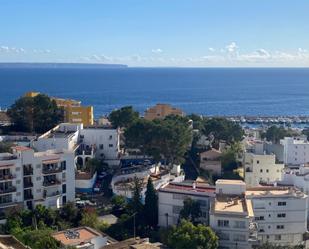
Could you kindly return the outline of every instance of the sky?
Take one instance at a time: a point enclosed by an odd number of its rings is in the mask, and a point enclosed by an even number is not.
[[[309,67],[309,0],[303,0],[292,1],[288,0],[51,0],[0,0],[0,62],[67,62],[90,63],[115,63],[126,64],[130,66],[145,66],[214,67]]]

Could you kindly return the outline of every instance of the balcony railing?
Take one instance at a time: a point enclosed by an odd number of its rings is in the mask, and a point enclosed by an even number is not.
[[[24,188],[28,188],[33,187],[33,183],[31,182],[24,182]]]
[[[33,199],[33,195],[31,194],[27,194],[25,195],[24,196],[24,200],[29,200]]]
[[[46,198],[58,196],[62,194],[61,191],[56,191],[49,193],[48,193],[45,191],[43,195],[44,198]]]
[[[11,174],[6,174],[8,175],[0,175],[0,180],[12,180],[12,179],[16,178],[16,176]]]
[[[13,186],[3,189],[0,188],[0,194],[3,194],[12,192],[16,192],[16,187],[14,186]]]
[[[5,207],[10,205],[14,205],[15,204],[16,206],[16,203],[15,203],[11,200],[7,201],[4,201],[0,202],[0,207]]]
[[[44,173],[42,174],[51,174],[58,173],[62,172],[62,168],[60,167],[56,167],[58,168],[43,168],[42,172]]]
[[[32,168],[30,169],[25,169],[24,167],[23,173],[24,171],[24,176],[33,175],[33,169]]]
[[[43,182],[43,186],[47,187],[61,184],[62,183],[58,180],[52,180],[48,181],[46,180]]]

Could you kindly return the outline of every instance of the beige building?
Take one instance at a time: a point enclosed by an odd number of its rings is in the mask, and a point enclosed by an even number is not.
[[[216,185],[216,197],[212,204],[210,211],[210,226],[218,234],[220,248],[230,248],[247,249],[258,243],[257,236],[257,225],[253,222],[254,218],[254,214],[251,201],[245,197],[246,187],[245,183],[243,181],[233,180],[217,180]]]
[[[221,161],[220,159],[222,154],[219,150],[213,149],[200,153],[200,168],[211,172],[216,175],[221,175],[222,166],[221,165]]]
[[[145,119],[149,120],[160,119],[164,119],[166,116],[171,115],[185,116],[185,114],[182,110],[171,106],[172,105],[166,104],[158,104],[146,110],[145,115]]]
[[[69,99],[65,99],[53,97],[50,98],[55,101],[58,107],[59,107],[63,108],[64,112],[64,122],[71,123],[83,123],[84,126],[88,126],[93,125],[93,118],[94,120],[93,111],[93,107],[91,106],[82,106],[80,101]],[[27,97],[34,97],[41,93],[37,92],[28,92],[24,95]]]
[[[244,160],[245,181],[248,187],[258,186],[261,184],[270,184],[282,180],[282,173],[284,168],[284,164],[277,164],[275,155],[259,155],[251,153],[245,153]]]

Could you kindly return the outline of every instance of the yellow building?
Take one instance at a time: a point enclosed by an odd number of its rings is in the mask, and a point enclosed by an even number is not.
[[[85,126],[93,125],[93,106],[82,106],[80,101],[69,99],[65,99],[53,97],[50,98],[55,101],[58,107],[59,107],[63,108],[64,112],[64,122],[73,123],[81,123]],[[27,97],[34,97],[41,93],[37,92],[28,92],[24,95]]]
[[[146,110],[144,118],[148,120],[160,119],[164,119],[166,116],[171,115],[175,115],[184,116],[185,114],[182,110],[171,106],[172,105],[166,104],[156,104],[156,105]]]

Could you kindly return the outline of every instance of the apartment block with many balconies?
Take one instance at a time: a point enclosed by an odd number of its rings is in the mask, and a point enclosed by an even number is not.
[[[0,213],[3,215],[9,207],[16,206],[31,209],[37,205],[41,204],[47,207],[58,208],[68,201],[74,201],[75,197],[75,156],[73,152],[64,150],[49,150],[42,152],[34,152],[32,148],[21,146],[12,147],[12,153],[0,153]]]

